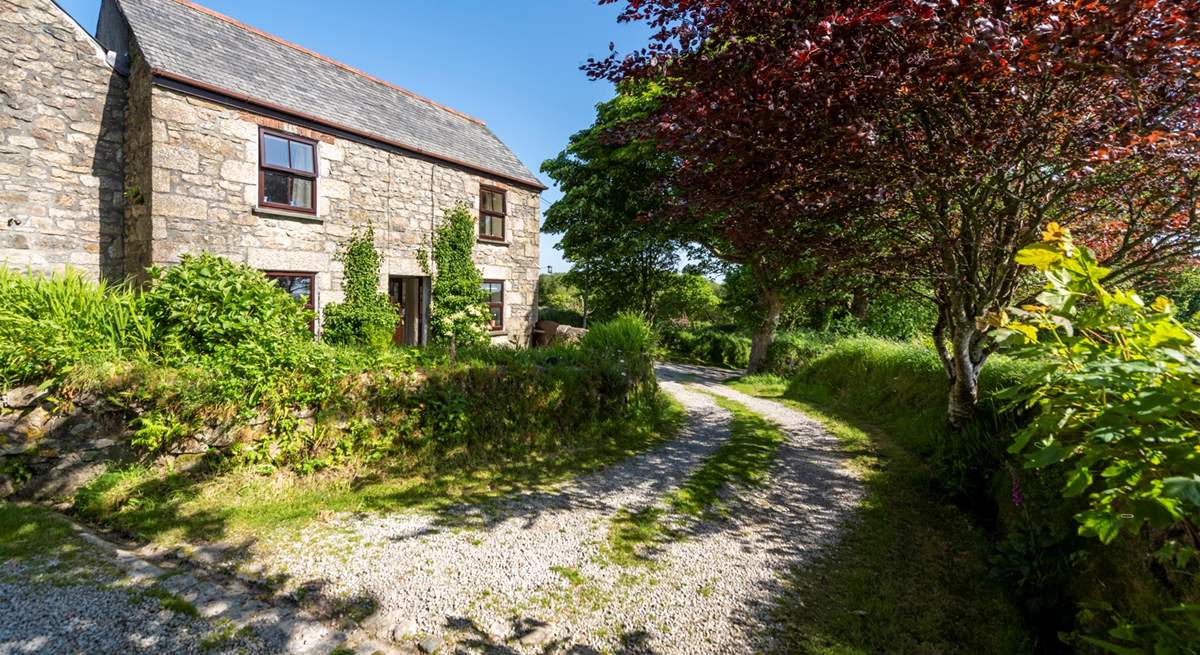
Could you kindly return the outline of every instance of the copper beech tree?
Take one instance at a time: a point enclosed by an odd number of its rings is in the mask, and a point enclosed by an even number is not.
[[[974,412],[979,372],[992,349],[987,317],[1022,294],[1022,277],[1014,257],[1052,220],[1095,238],[1091,244],[1120,278],[1196,257],[1200,240],[1196,188],[1197,132],[1200,48],[1200,0],[628,0],[619,20],[646,22],[656,30],[646,48],[586,63],[590,76],[612,80],[657,79],[665,90],[662,108],[642,124],[644,131],[678,158],[671,182],[682,208],[704,208],[734,252],[747,243],[756,254],[783,263],[805,258],[842,267],[868,269],[928,290],[939,314],[933,337],[950,384],[949,417],[959,425]],[[662,215],[662,221],[687,218],[683,210]]]

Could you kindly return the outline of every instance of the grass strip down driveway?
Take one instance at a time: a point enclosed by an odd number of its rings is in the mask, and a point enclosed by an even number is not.
[[[714,453],[678,488],[665,495],[663,505],[649,506],[634,513],[624,508],[614,516],[609,532],[607,553],[614,563],[627,566],[651,561],[644,552],[646,548],[672,536],[665,523],[668,510],[678,515],[698,518],[711,511],[718,511],[722,488],[726,485],[757,486],[765,481],[778,448],[787,438],[778,427],[736,401],[704,391],[702,387],[695,387],[732,415],[729,440]]]

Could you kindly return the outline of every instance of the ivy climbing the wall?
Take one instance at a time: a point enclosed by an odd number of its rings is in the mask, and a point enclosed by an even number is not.
[[[345,303],[328,303],[324,312],[323,341],[335,344],[366,346],[385,349],[391,342],[394,329],[400,318],[398,313],[385,294],[378,289],[383,256],[375,247],[373,226],[369,225],[365,230],[356,230],[340,249],[336,258],[343,264],[344,274],[343,286],[345,297]]]
[[[475,237],[474,218],[465,205],[461,204],[445,212],[445,221],[438,229],[434,237],[432,257],[435,270],[430,272],[428,258],[422,258],[426,272],[432,276],[430,322],[431,338],[438,343],[449,343],[452,337],[459,346],[486,343],[491,316],[486,303],[486,295],[482,288],[483,279],[472,258]]]

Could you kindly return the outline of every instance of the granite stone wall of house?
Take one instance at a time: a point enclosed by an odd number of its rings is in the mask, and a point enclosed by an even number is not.
[[[0,0],[0,127],[0,264],[21,270],[49,272],[71,267],[84,271],[91,278],[120,279],[124,275],[122,143],[127,82],[107,63],[105,53],[70,17],[49,0]]]
[[[151,205],[153,198],[152,190],[151,105],[152,87],[150,70],[142,58],[137,58],[129,73],[127,87],[127,104],[125,112],[124,151],[127,155],[125,165],[125,197],[123,236],[125,253],[125,275],[131,279],[140,282],[146,280],[146,270],[152,263]]]
[[[538,273],[539,192],[471,171],[401,151],[349,140],[160,86],[150,87],[150,123],[150,183],[141,200],[149,220],[149,245],[148,264],[166,265],[178,262],[182,254],[208,251],[270,271],[316,273],[317,307],[342,299],[342,267],[335,257],[339,244],[356,230],[373,224],[385,260],[379,288],[386,289],[388,276],[422,276],[421,252],[429,250],[432,231],[448,209],[461,202],[477,213],[480,184],[506,189],[508,210],[505,242],[499,243],[478,242],[474,256],[485,278],[505,281],[505,334],[496,335],[495,341],[529,344],[536,315],[536,289]],[[308,217],[259,207],[259,132],[264,127],[316,139],[318,167],[316,216]],[[136,88],[139,65],[135,57],[133,79]],[[138,131],[131,120],[130,133]]]

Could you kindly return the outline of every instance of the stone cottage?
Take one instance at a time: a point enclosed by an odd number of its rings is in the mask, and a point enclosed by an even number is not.
[[[103,280],[141,279],[147,266],[175,264],[184,253],[212,252],[259,268],[313,309],[341,299],[341,266],[334,258],[339,244],[356,229],[372,224],[385,260],[380,284],[402,308],[404,320],[396,339],[410,344],[426,341],[430,285],[417,254],[427,248],[445,210],[462,202],[478,216],[475,260],[487,282],[496,341],[528,344],[536,317],[540,193],[545,187],[481,121],[186,0],[103,0],[94,39],[51,0],[0,0],[0,54],[7,62],[0,79],[0,260],[12,268],[47,272],[73,266]]]

